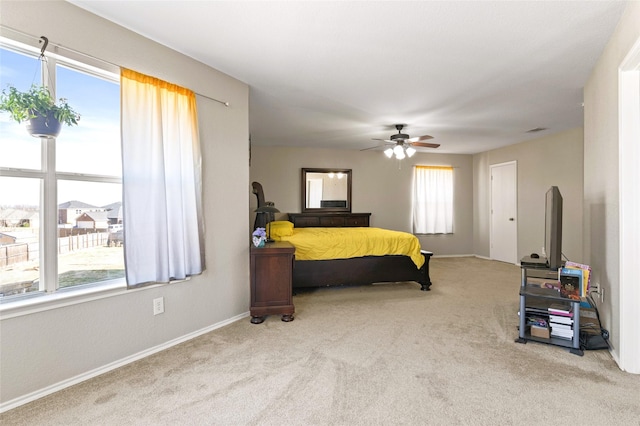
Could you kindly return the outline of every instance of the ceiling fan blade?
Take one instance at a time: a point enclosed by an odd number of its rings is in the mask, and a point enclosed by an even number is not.
[[[407,140],[407,141],[412,143],[426,140],[433,139],[433,136],[427,135],[423,135],[425,136],[414,137]]]
[[[433,148],[437,148],[441,145],[440,144],[430,143],[417,142],[413,142],[412,141],[411,146],[418,147]]]
[[[392,140],[380,139],[376,138],[372,138],[372,140],[378,141],[382,141],[388,143],[394,143],[396,142]]]
[[[387,146],[387,144],[383,144],[381,145],[373,146],[368,148],[360,149],[360,151],[364,151],[378,148],[382,147]]]

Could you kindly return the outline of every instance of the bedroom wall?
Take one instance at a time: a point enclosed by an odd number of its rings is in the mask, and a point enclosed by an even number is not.
[[[604,302],[599,304],[602,324],[610,333],[610,340],[614,357],[620,357],[620,322],[626,320],[631,323],[638,323],[637,303],[628,313],[628,318],[621,317],[620,290],[620,264],[619,181],[619,116],[618,69],[626,55],[640,38],[640,2],[629,2],[627,7],[615,31],[593,70],[584,88],[585,111],[584,120],[585,132],[584,155],[584,241],[583,257],[593,268],[593,280],[600,283],[605,292]],[[635,366],[637,369],[640,353],[635,352]],[[636,348],[639,329],[635,329]],[[624,285],[637,286],[637,281]]]
[[[454,233],[449,235],[418,236],[422,247],[439,255],[464,255],[473,253],[473,213],[472,156],[423,153],[416,153],[412,158],[399,161],[387,159],[382,152],[257,146],[254,138],[251,154],[250,181],[259,181],[263,187],[265,199],[273,202],[282,213],[277,218],[286,218],[285,212],[301,212],[300,192],[301,168],[352,168],[352,212],[371,212],[371,226],[411,232],[411,190],[413,165],[445,165],[454,167]],[[257,206],[256,198],[248,188],[247,194],[250,198],[251,212]],[[252,227],[254,215],[250,212]]]
[[[2,0],[0,21],[2,25],[37,37],[45,34],[53,44],[59,44],[95,57],[179,84],[205,95],[230,102],[229,107],[198,97],[203,157],[206,269],[204,273],[185,282],[130,291],[120,290],[114,295],[80,303],[60,301],[43,309],[36,307],[28,312],[1,313],[0,410],[23,403],[147,354],[185,337],[199,333],[245,316],[249,305],[249,238],[247,189],[249,185],[248,154],[248,86],[241,82],[63,1],[17,2]],[[165,303],[165,313],[157,316],[152,315],[152,299],[163,296]]]
[[[562,250],[565,256],[571,260],[581,262],[585,260],[582,253],[583,235],[582,222],[583,198],[583,130],[578,128],[474,155],[473,159],[474,169],[474,254],[490,257],[490,165],[512,161],[517,161],[518,223],[518,259],[533,252],[540,253],[544,241],[545,193],[553,185],[558,186],[563,197],[563,233]]]

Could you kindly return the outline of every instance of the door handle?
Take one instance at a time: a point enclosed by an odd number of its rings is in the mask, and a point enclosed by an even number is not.
[[[509,218],[509,221],[514,221],[514,218]]]

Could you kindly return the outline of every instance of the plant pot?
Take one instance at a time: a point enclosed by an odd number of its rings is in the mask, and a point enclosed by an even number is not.
[[[57,137],[61,130],[61,124],[51,113],[46,116],[37,116],[29,120],[29,124],[27,124],[27,132],[34,137]]]

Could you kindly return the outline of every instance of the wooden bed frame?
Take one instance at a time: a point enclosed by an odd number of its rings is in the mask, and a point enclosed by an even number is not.
[[[421,290],[426,291],[430,290],[431,282],[429,272],[429,260],[434,253],[420,250],[425,259],[424,265],[418,270],[409,256],[390,255],[386,256],[370,256],[346,259],[303,261],[295,260],[293,271],[293,288],[317,287],[340,285],[366,285],[381,282],[392,282],[415,281],[421,285]]]
[[[420,250],[425,259],[423,266],[418,270],[410,257],[398,255],[376,256],[369,256],[345,259],[304,261],[294,260],[293,275],[293,288],[320,287],[342,285],[366,285],[383,282],[393,282],[416,281],[421,285],[421,290],[426,291],[430,290],[431,283],[429,271],[429,262],[433,253],[425,250]],[[262,187],[260,183],[252,182],[252,191],[256,195],[259,207],[266,204]],[[264,226],[265,218],[258,214],[253,227]],[[368,226],[368,215],[365,225]],[[295,226],[305,226],[301,223]]]

